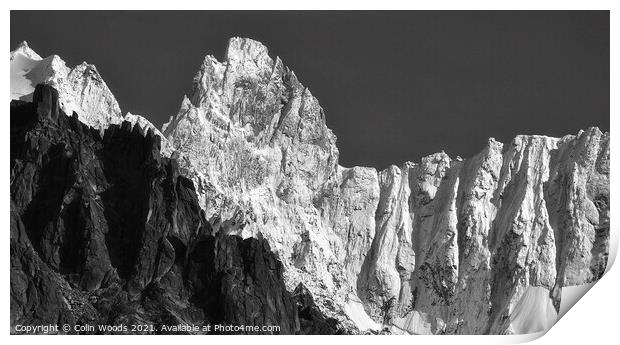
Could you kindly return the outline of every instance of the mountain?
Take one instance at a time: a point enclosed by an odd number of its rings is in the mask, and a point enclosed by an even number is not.
[[[479,154],[469,159],[452,159],[442,152],[380,171],[373,168],[339,166],[335,134],[326,126],[325,113],[318,101],[279,57],[272,58],[262,43],[246,38],[231,38],[223,63],[209,55],[204,59],[179,110],[158,132],[144,117],[125,115],[125,130],[159,139],[165,161],[177,162],[179,179],[183,176],[194,193],[201,220],[213,235],[263,242],[283,266],[274,275],[282,274],[283,295],[297,296],[298,316],[313,317],[313,321],[303,320],[306,332],[331,333],[364,331],[419,334],[521,334],[546,330],[556,322],[564,288],[596,282],[606,270],[609,244],[609,135],[594,127],[560,138],[523,134],[505,145],[491,138]],[[39,61],[35,52],[21,48],[11,53],[12,69],[11,94],[22,92],[24,83],[13,82],[13,57]],[[84,116],[77,112],[79,121],[105,124],[107,115],[94,112]],[[177,220],[165,220],[152,225],[154,233],[163,232]],[[119,166],[136,164],[137,155],[130,155],[114,163]],[[111,225],[119,235],[127,232],[124,218]],[[118,127],[117,118],[98,128],[106,132]],[[30,174],[12,169],[12,182]],[[69,99],[72,94],[59,87],[59,100]],[[138,282],[141,289],[150,279],[140,275]],[[119,194],[116,202],[133,197]],[[60,268],[52,265],[49,272],[58,273]],[[257,312],[270,315],[263,305]],[[206,251],[218,255],[214,246]],[[42,82],[54,85],[54,78]]]
[[[80,114],[80,120],[93,127],[102,129],[107,127],[110,123],[117,123],[122,121],[121,110],[116,100],[94,65],[90,65],[85,62],[71,69],[66,64],[59,56],[53,55],[43,59],[28,46],[27,42],[23,41],[10,55],[11,89],[11,99],[20,100],[31,100],[36,85],[41,83],[50,84],[59,90],[60,102],[65,113],[70,114],[74,112]]]
[[[325,114],[318,102],[280,58],[271,59],[265,46],[250,39],[232,38],[223,63],[207,55],[193,81],[192,93],[183,101],[179,113],[164,126],[164,134],[185,157],[186,163],[205,175],[195,179],[199,193],[206,195],[203,207],[215,224],[235,224],[229,231],[242,236],[263,236],[286,262],[288,287],[304,282],[330,316],[354,321],[359,328],[390,326],[394,332],[429,333],[522,333],[546,329],[556,321],[561,287],[591,282],[599,278],[605,269],[609,228],[609,136],[595,128],[559,139],[540,136],[519,136],[507,147],[491,138],[481,153],[469,160],[453,160],[443,153],[427,156],[419,163],[407,163],[378,172],[371,168],[339,166],[336,139],[325,123]],[[530,310],[531,299],[542,310]],[[539,320],[526,323],[532,312]]]
[[[73,68],[69,68],[59,55],[52,55],[46,58],[41,58],[24,40],[15,50],[10,52],[10,68],[11,100],[32,101],[33,93],[37,84],[49,84],[59,91],[59,103],[65,114],[70,115],[74,113],[78,114],[80,121],[92,127],[103,131],[111,124],[119,124],[126,120],[132,123],[139,123],[141,128],[153,128],[156,134],[162,136],[162,149],[164,154],[169,157],[173,150],[171,146],[156,128],[145,117],[128,113],[123,117],[119,104],[94,65],[84,62]]]
[[[139,126],[126,121],[119,125],[111,124],[100,137],[99,131],[80,122],[77,116],[66,116],[60,108],[58,91],[47,85],[37,85],[31,102],[13,101],[11,108],[11,325],[69,324],[72,328],[78,325],[150,325],[140,331],[146,333],[170,333],[163,328],[180,324],[211,325],[279,326],[268,332],[290,334],[311,332],[340,333],[336,324],[318,312],[301,284],[294,296],[286,290],[282,276],[283,266],[264,239],[242,238],[213,231],[200,210],[192,183],[179,174],[175,160],[160,156],[160,138],[150,129],[145,134]],[[122,327],[117,331],[94,330],[81,333],[136,333]],[[213,329],[209,331],[188,331],[182,333],[218,333]],[[305,314],[298,318],[298,306]],[[257,333],[240,329],[239,333]]]

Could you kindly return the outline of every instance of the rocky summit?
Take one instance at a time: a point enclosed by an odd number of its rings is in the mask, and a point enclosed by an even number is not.
[[[157,325],[179,322],[279,325],[282,333],[522,334],[544,331],[556,323],[562,300],[562,289],[594,282],[606,271],[609,243],[609,135],[594,127],[560,138],[523,134],[505,145],[491,138],[477,155],[465,160],[438,153],[380,171],[373,168],[339,166],[335,134],[326,126],[325,113],[318,101],[279,57],[273,58],[263,44],[247,38],[231,38],[223,62],[206,55],[178,112],[159,131],[144,117],[129,114],[122,116],[115,100],[94,68],[68,84],[63,64],[47,63],[23,43],[11,56],[11,98],[11,124],[11,321],[26,323],[95,320],[137,320]],[[75,94],[75,85],[91,85],[88,93]],[[65,104],[83,104],[77,111]]]

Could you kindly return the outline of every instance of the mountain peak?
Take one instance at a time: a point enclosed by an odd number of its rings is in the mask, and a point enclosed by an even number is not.
[[[255,61],[259,58],[266,58],[271,60],[268,55],[268,48],[260,42],[249,38],[233,37],[229,39],[226,54],[227,61],[244,60],[248,58]]]
[[[69,68],[59,56],[53,55],[43,58],[31,49],[26,41],[22,41],[10,55],[11,87],[11,99],[32,100],[36,85],[41,84],[51,85],[58,90],[60,103],[66,114],[71,114],[75,111],[79,115],[80,121],[99,129],[106,128],[111,123],[117,123],[122,121],[121,108],[95,66],[85,62],[73,68]]]
[[[35,51],[30,48],[27,42],[28,41],[22,41],[10,55],[10,59],[13,60],[15,57],[17,53],[19,53],[25,56],[30,59],[35,60],[42,60],[42,57],[38,55]]]

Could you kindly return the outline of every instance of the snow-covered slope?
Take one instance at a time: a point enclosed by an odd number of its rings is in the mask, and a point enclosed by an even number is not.
[[[16,49],[10,53],[10,67],[11,99],[32,100],[32,95],[34,91],[34,86],[39,83],[44,83],[49,80],[53,79],[53,68],[48,69],[51,59],[45,59],[48,61],[42,61],[43,59],[35,52],[30,48],[26,42],[22,42]],[[65,75],[69,72],[63,71],[62,73]]]

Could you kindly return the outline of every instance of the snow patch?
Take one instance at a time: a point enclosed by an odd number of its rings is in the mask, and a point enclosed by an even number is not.
[[[409,334],[428,335],[432,334],[432,324],[427,314],[419,312],[414,310],[401,318],[397,318],[393,319],[393,323],[390,331],[394,334]]]
[[[553,305],[549,290],[543,287],[536,287],[528,286],[520,299],[515,306],[511,314],[510,321],[511,319],[510,329],[513,334],[525,334],[543,331],[550,329],[557,322],[558,315]]]
[[[353,321],[360,331],[373,330],[377,331],[381,329],[381,325],[375,322],[365,311],[362,304],[356,297],[350,298],[344,306],[344,311],[351,321]]]

